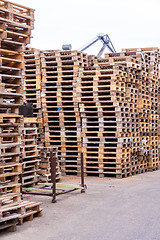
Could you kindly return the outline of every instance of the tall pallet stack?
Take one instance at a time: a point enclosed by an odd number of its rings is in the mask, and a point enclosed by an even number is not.
[[[24,53],[24,92],[24,102],[31,102],[33,105],[33,117],[38,118],[39,116],[40,118],[42,114],[41,109],[41,98],[40,100],[41,94],[40,95],[41,87],[41,75],[40,56],[40,51],[36,49],[32,48],[26,47]]]
[[[131,170],[131,155],[134,141],[132,136],[136,131],[132,125],[130,109],[132,108],[132,114],[135,114],[135,106],[137,103],[136,99],[134,106],[129,97],[129,93],[126,92],[128,84],[132,85],[131,83],[132,77],[128,83],[128,75],[129,75],[125,66],[116,66],[116,64],[110,65],[105,59],[100,59],[95,62],[95,66],[87,68],[80,73],[80,82],[78,87],[79,93],[80,108],[82,119],[82,126],[83,146],[82,150],[84,154],[85,168],[87,175],[101,176],[101,177],[105,176],[110,177],[114,176],[119,177],[127,177],[133,172],[137,170],[138,166],[137,159],[133,159]],[[134,93],[136,98],[136,90]],[[134,146],[136,151],[137,146]]]
[[[157,96],[158,80],[158,50],[149,53],[145,56],[147,64],[140,58],[133,57],[136,52],[131,54],[131,49],[126,53],[107,54],[104,59],[94,59],[94,65],[80,70],[79,77],[79,82],[77,86],[78,98],[82,120],[82,128],[83,146],[82,150],[84,154],[85,167],[85,171],[87,175],[114,177],[125,177],[150,170],[157,170],[159,165],[158,152],[158,111],[158,100]]]
[[[123,51],[125,55],[133,57],[141,62],[142,66],[142,70],[140,76],[142,83],[141,88],[139,92],[139,121],[141,128],[140,127],[141,145],[141,150],[140,152],[141,158],[147,157],[147,168],[152,171],[153,170],[157,170],[159,166],[159,151],[158,146],[159,142],[158,131],[159,118],[158,103],[159,78],[159,67],[160,53],[158,48],[142,48],[140,49],[124,49]]]
[[[159,168],[158,147],[158,124],[159,120],[158,109],[158,102],[159,50],[154,48],[148,49],[132,49],[124,50],[120,53],[110,54],[106,54],[104,59],[98,59],[92,56],[87,61],[87,57],[76,51],[45,51],[41,53],[42,79],[42,105],[44,129],[44,134],[42,138],[46,146],[57,146],[63,174],[73,174],[78,175],[80,168],[80,152],[84,152],[85,167],[85,171],[87,175],[112,177],[125,177],[150,170],[155,170]]]
[[[24,51],[24,102],[27,103],[32,103],[33,107],[33,117],[36,118],[37,118],[38,138],[39,144],[40,146],[40,134],[44,133],[43,132],[42,115],[41,96],[41,69],[40,54],[40,50],[34,48],[26,47]]]
[[[76,87],[77,80],[79,68],[87,65],[87,55],[77,51],[45,51],[41,53],[42,77],[42,109],[44,117],[45,139],[44,137],[45,146],[58,146],[58,154],[60,159],[61,165],[61,169],[63,174],[71,174],[75,175],[79,174],[80,170],[81,137],[81,122],[80,115],[77,98]]]
[[[22,186],[33,186],[33,188],[38,181],[38,174],[39,162],[39,158],[37,146],[37,130],[38,130],[36,126],[37,122],[37,118],[24,118],[23,122],[22,135],[22,144],[21,148],[22,154],[23,170],[22,181]]]
[[[31,29],[33,29],[34,17],[34,10],[3,0],[0,0],[0,53],[1,51],[0,60],[0,132],[0,229],[6,228],[12,225],[12,219],[17,217],[21,220],[29,216],[28,211],[33,215],[33,211],[31,212],[32,205],[34,204],[21,201],[21,197],[19,179],[19,175],[21,174],[22,170],[21,164],[19,163],[22,125],[21,118],[19,115],[19,107],[22,103],[23,90],[22,67],[23,69],[23,55],[24,45],[30,42]],[[38,203],[37,207],[40,211]]]
[[[117,96],[116,100],[119,107],[121,117],[120,121],[121,125],[117,129],[117,137],[119,134],[120,140],[123,144],[122,150],[120,155],[119,153],[119,160],[122,164],[122,173],[120,177],[124,177],[132,175],[143,172],[147,170],[146,159],[140,162],[139,159],[140,144],[139,119],[139,115],[138,111],[139,107],[139,101],[138,94],[141,87],[141,81],[138,76],[141,71],[141,63],[132,58],[123,56],[123,53],[111,54],[106,55],[104,60],[105,64],[108,62],[108,64],[116,66],[117,65],[125,67],[122,79],[119,75],[121,74],[116,75],[118,80],[116,85],[120,84],[122,88],[118,88],[118,86],[115,89],[115,96]],[[99,60],[98,63],[101,66],[103,66],[103,60]],[[125,143],[128,141],[129,144],[126,149]],[[127,174],[122,174],[125,172]]]

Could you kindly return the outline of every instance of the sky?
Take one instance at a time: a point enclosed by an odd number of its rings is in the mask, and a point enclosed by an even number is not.
[[[93,39],[100,33],[108,34],[117,52],[124,48],[145,47],[160,47],[160,0],[84,0],[17,0],[9,0],[12,2],[27,6],[35,9],[35,23],[30,46],[36,48],[43,50],[51,50],[62,49],[62,44],[72,44],[72,49],[78,50]],[[86,52],[90,54],[97,54],[102,46],[101,41],[92,47]],[[110,52],[107,48],[105,52]]]

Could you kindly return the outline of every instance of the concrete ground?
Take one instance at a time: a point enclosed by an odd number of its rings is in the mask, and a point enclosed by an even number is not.
[[[57,203],[53,204],[50,197],[38,196],[31,196],[27,195],[25,199],[33,201],[41,201],[43,209],[43,216],[36,218],[32,221],[26,222],[22,225],[17,227],[17,231],[12,233],[4,232],[0,234],[0,240],[82,240],[160,240],[160,171],[155,171],[157,172],[146,173],[123,179],[110,179],[88,178],[85,180],[88,187],[86,194],[81,194],[80,191],[70,193],[70,194],[59,196]],[[71,179],[74,183],[78,181],[77,179]],[[68,182],[67,178],[65,181]]]

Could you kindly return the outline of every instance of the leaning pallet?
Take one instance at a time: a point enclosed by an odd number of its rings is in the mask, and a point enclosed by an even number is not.
[[[63,174],[67,174],[78,175],[80,172],[80,165],[81,143],[81,122],[80,115],[76,93],[76,85],[78,74],[79,66],[86,66],[87,62],[87,55],[77,51],[43,51],[41,54],[42,76],[42,108],[44,120],[45,138],[44,137],[45,146],[58,146],[58,154],[61,164],[61,170]]]
[[[20,189],[19,176],[22,172],[22,167],[19,161],[20,156],[21,134],[22,120],[19,114],[19,107],[23,101],[23,80],[22,76],[23,60],[23,50],[25,45],[30,42],[31,29],[33,29],[34,17],[34,10],[20,5],[9,2],[5,0],[0,0],[0,41],[1,45],[0,50],[1,53],[0,58],[0,229],[5,228],[12,225],[14,230],[16,218],[19,218],[19,212],[22,216],[22,210],[24,205],[21,200],[21,193]]]

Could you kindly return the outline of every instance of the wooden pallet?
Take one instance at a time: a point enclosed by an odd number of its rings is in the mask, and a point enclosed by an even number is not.
[[[42,209],[40,207],[41,203],[39,202],[33,202],[25,201],[27,202],[22,202],[22,204],[24,208],[24,214],[20,214],[22,215],[18,218],[18,223],[21,225],[22,224],[26,221],[32,221],[33,219],[33,218],[42,216]]]
[[[29,221],[33,220],[33,218],[37,216],[41,216],[42,212],[42,210],[40,207],[41,203],[39,202],[38,202],[20,201],[20,202],[8,204],[6,206],[2,206],[0,209],[0,222],[5,222],[7,221],[15,218],[18,219],[18,222],[20,225],[23,224],[24,221]]]
[[[0,221],[0,232],[3,230],[7,230],[12,232],[16,231],[16,225],[18,224],[18,220],[19,214],[15,214],[15,215],[9,218],[8,218],[1,220]]]

